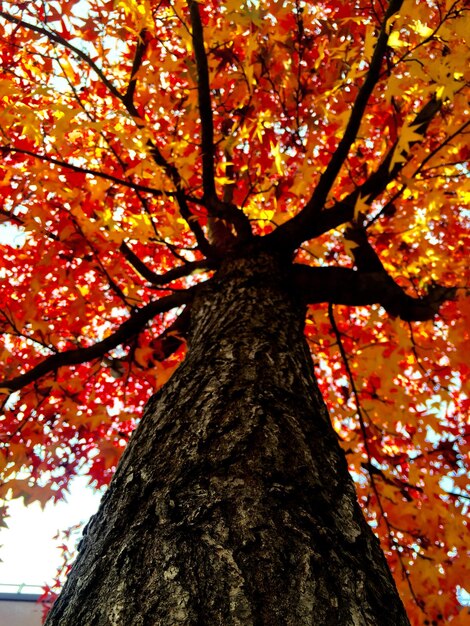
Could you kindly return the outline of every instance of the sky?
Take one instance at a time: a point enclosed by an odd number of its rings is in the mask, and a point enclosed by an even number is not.
[[[11,514],[7,521],[8,528],[0,528],[0,592],[17,592],[20,585],[42,586],[51,582],[61,562],[60,539],[53,539],[59,530],[65,530],[71,526],[81,522],[85,524],[98,507],[101,495],[87,485],[88,479],[79,476],[73,480],[67,501],[56,504],[48,503],[43,511],[38,501],[25,508],[22,499],[13,500],[9,506]],[[41,593],[38,588],[25,587],[23,593]]]

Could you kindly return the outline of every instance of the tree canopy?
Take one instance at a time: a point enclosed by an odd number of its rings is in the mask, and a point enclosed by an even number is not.
[[[466,623],[458,598],[467,575],[468,491],[470,303],[468,254],[470,221],[469,12],[465,0],[346,1],[154,0],[3,1],[0,13],[0,240],[1,244],[0,361],[1,422],[0,428],[1,499],[61,500],[73,475],[86,472],[95,486],[106,485],[152,391],[163,385],[184,357],[188,305],[200,283],[208,280],[223,258],[256,237],[295,255],[297,278],[309,303],[305,331],[313,353],[321,389],[346,455],[364,512],[381,541],[413,624]]]

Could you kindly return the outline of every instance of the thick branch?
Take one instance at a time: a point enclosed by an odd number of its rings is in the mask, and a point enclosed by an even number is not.
[[[201,142],[203,177],[203,187],[205,200],[209,202],[216,199],[216,194],[214,174],[214,140],[213,117],[210,91],[209,72],[208,63],[204,45],[204,37],[198,2],[194,0],[189,0],[188,4],[190,11],[192,30],[192,39],[197,69],[198,82],[197,86],[198,94],[199,111],[201,120]]]
[[[335,205],[330,211],[333,211],[338,205],[343,205],[349,209],[350,217],[348,221],[352,219],[356,202],[359,197],[366,198],[369,205],[384,191],[389,183],[396,178],[403,168],[408,162],[411,155],[411,148],[420,141],[418,139],[409,142],[407,149],[402,149],[401,154],[402,159],[398,161],[390,168],[394,154],[397,149],[398,141],[394,143],[375,172],[373,172],[365,182],[350,194]],[[410,125],[413,129],[415,133],[424,137],[430,123],[442,106],[442,101],[437,99],[433,98],[424,105]]]
[[[384,16],[381,28],[366,78],[356,97],[346,129],[326,169],[323,173],[310,199],[302,210],[293,218],[282,225],[268,236],[274,244],[294,250],[304,241],[311,238],[309,231],[316,219],[323,209],[325,202],[339,172],[347,157],[351,146],[355,140],[369,99],[375,86],[380,78],[380,71],[388,40],[387,25],[389,18],[399,10],[404,0],[391,0]]]
[[[398,142],[394,143],[385,156],[376,171],[372,173],[366,181],[347,196],[334,204],[332,208],[320,212],[315,217],[299,234],[303,241],[317,237],[328,231],[353,220],[355,206],[359,197],[367,199],[367,203],[371,204],[386,188],[389,183],[396,178],[408,161],[411,154],[411,149],[419,140],[409,142],[406,155],[402,151],[402,156],[406,156],[406,160],[395,163],[391,170],[390,165]],[[416,133],[424,136],[430,123],[442,106],[442,101],[433,98],[419,111],[411,125]],[[293,222],[297,218],[293,218],[290,222],[286,222],[286,224]],[[276,233],[273,233],[267,237],[271,237]],[[282,226],[276,230],[282,230]]]
[[[202,227],[199,223],[197,217],[190,210],[185,197],[182,191],[179,191],[176,196],[178,201],[181,216],[185,220],[195,237],[199,250],[207,257],[213,259],[218,258],[218,254],[214,247],[209,242],[206,237]]]
[[[126,343],[141,331],[148,322],[158,314],[165,312],[182,305],[191,302],[198,287],[198,285],[189,289],[177,292],[150,303],[137,311],[112,334],[91,346],[76,349],[54,354],[46,358],[30,370],[12,379],[0,381],[0,388],[7,389],[10,393],[18,390],[45,375],[56,370],[61,367],[75,365],[93,360],[102,357],[108,352],[119,345]]]
[[[127,88],[125,95],[123,97],[123,101],[126,107],[134,106],[133,102],[135,90],[137,85],[137,80],[135,77],[142,64],[143,59],[147,48],[147,32],[144,28],[139,34],[139,37],[136,46],[136,50],[133,62],[130,79]]]
[[[346,268],[336,267],[312,267],[304,265],[294,265],[293,272],[293,281],[304,301],[309,304],[324,302],[356,306],[379,304],[391,315],[407,321],[422,321],[432,319],[438,312],[440,306],[443,302],[454,298],[456,289],[433,284],[426,295],[418,299],[413,298],[405,293],[393,280],[390,276],[382,272],[361,272]]]
[[[218,198],[215,185],[215,176],[214,127],[210,88],[209,71],[207,56],[204,44],[204,33],[200,15],[198,2],[194,0],[189,0],[188,5],[190,10],[193,48],[196,62],[198,82],[197,82],[199,110],[201,122],[201,147],[202,159],[203,203],[211,216],[225,220],[234,226],[240,238],[246,240],[252,236],[251,224],[242,211],[229,201],[222,201]],[[230,231],[226,229],[226,236]]]
[[[397,149],[398,141],[394,143],[377,169],[358,189],[344,200],[347,204],[350,196],[355,196],[354,203],[358,196],[366,197],[367,195],[369,204],[386,189],[387,185],[393,180],[395,180],[400,172],[409,160],[413,146],[420,142],[419,138],[408,143],[407,148],[402,149],[400,155],[403,160],[399,160],[390,168],[394,154]],[[410,125],[416,134],[424,137],[430,123],[442,106],[442,101],[432,97],[423,107],[418,113],[413,121]],[[349,202],[351,205],[352,197]]]
[[[188,263],[174,268],[163,274],[158,274],[149,268],[132,250],[125,242],[122,242],[119,249],[128,262],[132,265],[137,272],[150,283],[155,286],[163,286],[175,280],[189,275],[195,271],[199,270],[216,269],[216,263],[205,259]]]
[[[365,230],[360,224],[351,224],[345,231],[345,237],[356,244],[356,247],[352,248],[351,252],[354,258],[356,268],[361,272],[381,272],[388,275],[379,257],[369,241]]]

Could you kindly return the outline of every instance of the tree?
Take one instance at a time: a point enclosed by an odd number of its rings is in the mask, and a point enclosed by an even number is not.
[[[3,407],[0,496],[42,502],[62,499],[73,476],[87,471],[96,486],[108,483],[125,446],[125,451],[100,508],[85,530],[77,562],[46,624],[295,624],[464,624],[467,617],[458,600],[465,572],[468,501],[468,362],[470,301],[468,297],[468,145],[469,13],[464,0],[366,2],[240,1],[73,0],[44,2],[2,2],[1,148],[2,252],[1,350]],[[378,536],[395,579],[391,575],[374,533]]]

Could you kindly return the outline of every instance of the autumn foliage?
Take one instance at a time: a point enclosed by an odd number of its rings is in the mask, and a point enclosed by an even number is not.
[[[193,288],[209,277],[232,242],[258,235],[296,247],[296,263],[318,267],[372,267],[389,274],[408,296],[425,298],[426,314],[406,314],[395,303],[354,306],[326,301],[309,306],[305,331],[314,356],[321,388],[356,482],[359,500],[385,551],[413,624],[468,624],[468,614],[461,608],[462,590],[468,577],[468,505],[470,300],[469,285],[470,124],[468,98],[470,12],[464,0],[393,1],[388,9],[378,0],[308,2],[287,0],[204,2],[138,0],[2,1],[0,17],[0,243],[1,248],[0,353],[0,441],[1,499],[61,500],[74,474],[88,473],[93,485],[106,485],[150,394],[167,380],[184,355],[184,311]]]

